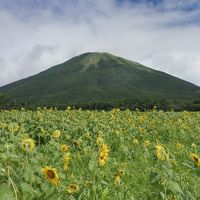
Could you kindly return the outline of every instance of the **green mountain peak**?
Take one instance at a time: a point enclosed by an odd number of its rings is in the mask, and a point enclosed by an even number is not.
[[[116,56],[106,52],[101,52],[103,53],[97,52],[89,52],[82,54],[73,58],[72,59],[72,60],[76,60],[76,62],[78,62],[80,66],[84,66],[83,67],[81,71],[89,70],[88,69],[93,67],[98,68],[96,67],[102,66],[106,67],[111,66],[106,64],[111,63],[117,66],[117,65],[121,65],[123,68],[123,65],[128,65],[131,67],[137,68],[139,70],[145,70],[151,72],[152,69],[149,68],[144,66],[139,63],[128,60],[121,57]]]

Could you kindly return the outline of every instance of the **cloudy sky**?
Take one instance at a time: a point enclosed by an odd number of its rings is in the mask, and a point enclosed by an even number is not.
[[[200,0],[0,0],[0,86],[4,85],[17,80],[35,74],[52,66],[63,62],[74,56],[78,55],[85,52],[108,52],[135,61],[139,62],[155,69],[169,73],[191,82],[200,86]]]

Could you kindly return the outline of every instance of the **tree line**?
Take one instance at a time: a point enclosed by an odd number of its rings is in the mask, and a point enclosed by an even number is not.
[[[200,111],[200,99],[196,99],[191,101],[185,100],[176,100],[160,99],[156,100],[142,99],[129,99],[121,101],[105,102],[84,102],[80,103],[64,104],[56,104],[56,103],[41,105],[32,103],[32,102],[25,99],[20,100],[16,100],[15,98],[8,95],[0,95],[0,109],[7,110],[24,108],[34,110],[38,108],[36,107],[45,107],[49,108],[53,107],[61,110],[65,110],[67,107],[71,107],[75,109],[79,109],[80,108],[86,110],[111,110],[114,108],[118,108],[122,110],[128,109],[133,111],[138,109],[141,111],[145,111],[154,109],[156,107],[157,110],[170,111],[168,110],[181,111]]]

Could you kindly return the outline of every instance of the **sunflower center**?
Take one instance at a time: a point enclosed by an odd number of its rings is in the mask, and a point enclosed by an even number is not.
[[[25,144],[26,148],[30,148],[31,146],[30,142],[28,141],[26,141]]]
[[[47,173],[48,177],[52,179],[55,178],[55,174],[52,170],[48,170]]]
[[[197,163],[199,159],[196,157],[194,157],[194,161]]]
[[[71,185],[70,188],[71,189],[75,191],[76,189],[77,191],[77,186],[75,185]]]

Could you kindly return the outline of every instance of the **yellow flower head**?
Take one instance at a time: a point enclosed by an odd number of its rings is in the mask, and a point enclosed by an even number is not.
[[[45,134],[45,129],[44,128],[40,128],[41,134],[43,137]]]
[[[15,133],[19,132],[20,127],[17,123],[14,128],[14,132],[17,132]]]
[[[90,186],[92,183],[92,181],[88,180],[85,181],[85,186]]]
[[[109,149],[107,145],[108,144],[105,144],[103,143],[100,148],[99,160],[99,164],[102,166],[105,165],[108,160]]]
[[[168,160],[169,158],[169,156],[166,151],[164,147],[164,146],[158,144],[158,145],[155,146],[156,150],[156,154],[158,159],[161,160]]]
[[[47,166],[41,169],[42,174],[43,173],[50,183],[56,186],[58,185],[60,181],[58,176],[57,171],[55,168],[47,167]]]
[[[197,146],[197,145],[193,143],[192,142],[191,147],[196,148]]]
[[[120,176],[124,176],[125,174],[124,170],[121,170],[121,168],[118,172],[119,177]]]
[[[71,159],[70,153],[67,153],[65,157],[64,158],[63,164],[64,162],[63,168],[65,172],[68,168],[70,159]]]
[[[121,181],[121,179],[119,175],[115,175],[114,180],[115,185],[119,185]]]
[[[194,162],[195,162],[196,166],[200,167],[200,158],[198,157],[199,156],[193,153],[191,153],[191,157]]]
[[[80,145],[81,141],[80,139],[76,139],[78,140],[73,140],[73,144],[75,147],[76,148]]]
[[[66,110],[66,111],[71,110],[71,107],[69,105]]]
[[[170,159],[170,163],[175,166],[177,166],[177,161],[174,159]]]
[[[183,148],[185,146],[181,144],[182,143],[177,142],[176,145],[177,148]]]
[[[68,150],[68,146],[66,144],[62,144],[61,146],[60,144],[60,148],[62,152],[66,152]]]
[[[70,194],[79,192],[80,189],[78,185],[74,184],[70,184],[66,189],[66,191]]]
[[[148,147],[150,146],[150,141],[149,140],[145,140],[144,143],[145,146]]]
[[[104,141],[102,137],[100,136],[98,136],[96,140],[97,145],[100,146],[104,143]]]
[[[32,150],[35,146],[35,141],[31,138],[26,138],[28,139],[23,139],[21,142],[21,148],[25,150]]]
[[[121,166],[122,169],[125,169],[126,167],[126,163],[122,163]]]
[[[61,131],[59,130],[54,130],[52,134],[53,137],[55,138],[59,138],[61,134]]]
[[[139,143],[138,139],[133,139],[133,143],[135,144],[139,144]]]

